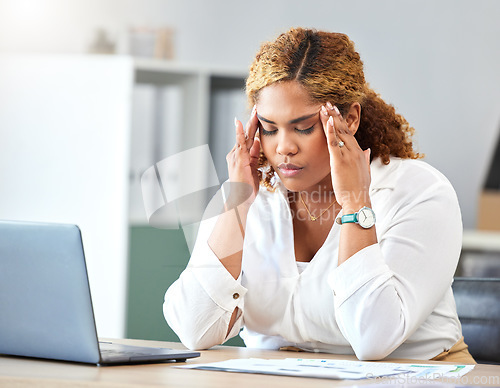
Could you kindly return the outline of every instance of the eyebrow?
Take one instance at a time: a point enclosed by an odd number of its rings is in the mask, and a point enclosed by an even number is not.
[[[289,124],[295,124],[299,122],[303,121],[312,117],[316,116],[318,114],[317,112],[312,114],[302,116],[300,117],[289,121]],[[257,116],[259,120],[272,124],[276,125],[276,123],[270,120],[263,117],[257,113]]]

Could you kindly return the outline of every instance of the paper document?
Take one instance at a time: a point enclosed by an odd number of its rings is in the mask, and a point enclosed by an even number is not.
[[[209,370],[233,372],[265,374],[321,378],[350,380],[390,378],[400,376],[417,381],[430,380],[440,378],[457,379],[473,369],[474,365],[415,364],[370,362],[352,361],[328,359],[308,359],[298,358],[276,359],[263,359],[252,358],[248,359],[233,359],[219,362],[200,364],[194,364],[178,366],[180,368]]]

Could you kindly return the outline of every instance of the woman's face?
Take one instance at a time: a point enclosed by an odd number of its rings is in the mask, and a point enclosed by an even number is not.
[[[331,190],[330,163],[329,153],[320,115],[321,104],[312,103],[307,91],[296,81],[271,84],[260,91],[257,104],[257,113],[261,125],[260,134],[262,149],[267,159],[276,172],[287,189],[291,191],[308,191],[317,190],[319,185]]]

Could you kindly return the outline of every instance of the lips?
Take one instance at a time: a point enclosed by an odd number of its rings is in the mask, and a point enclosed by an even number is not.
[[[298,174],[302,171],[303,167],[298,166],[290,163],[282,163],[277,166],[279,170],[284,177],[292,177]]]

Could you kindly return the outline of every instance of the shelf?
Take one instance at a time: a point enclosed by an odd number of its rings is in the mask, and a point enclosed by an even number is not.
[[[165,291],[178,277],[187,264],[196,235],[199,222],[207,201],[214,194],[213,181],[222,182],[227,171],[225,156],[234,143],[234,116],[244,119],[246,107],[244,88],[247,72],[243,70],[208,66],[153,59],[133,58],[135,84],[132,96],[132,139],[129,196],[130,253],[129,258],[129,286],[127,326],[127,336],[131,338],[143,338],[176,340],[176,336],[165,323],[161,310],[161,304]],[[157,175],[162,161],[169,167],[172,160],[173,171],[164,172],[159,179],[151,174],[156,189],[151,197],[157,199],[159,190],[165,204],[167,188],[183,187],[185,179],[197,183],[191,191],[181,190],[182,196],[159,208],[155,210],[149,223],[143,204],[141,181],[142,174],[156,164]],[[175,157],[181,152],[208,144],[210,152],[198,161],[197,155],[186,156],[188,163],[175,163]],[[217,179],[212,179],[214,166],[217,172]],[[144,316],[152,318],[145,321]]]
[[[462,245],[464,250],[487,251],[500,252],[500,231],[490,231],[468,230],[464,230],[463,237],[463,241]]]
[[[238,69],[227,67],[202,65],[191,63],[183,63],[175,61],[171,61],[155,59],[141,58],[134,58],[134,67],[136,71],[145,72],[157,72],[182,75],[204,75],[217,77],[234,78],[241,78],[245,79],[248,75],[248,71],[244,69]]]
[[[143,210],[140,177],[150,167],[166,158],[195,147],[208,145],[220,182],[227,176],[225,157],[228,151],[228,139],[233,139],[234,129],[233,120],[235,116],[243,118],[243,108],[246,104],[244,90],[246,71],[240,69],[210,66],[147,58],[133,58],[135,84],[133,100],[132,153],[131,167],[130,220],[131,224],[140,224],[147,221]],[[212,186],[214,181],[210,179],[209,162],[182,172],[195,182],[206,182],[206,187]],[[169,220],[172,225],[177,225],[176,220]],[[195,213],[199,213],[200,209],[193,209]]]

